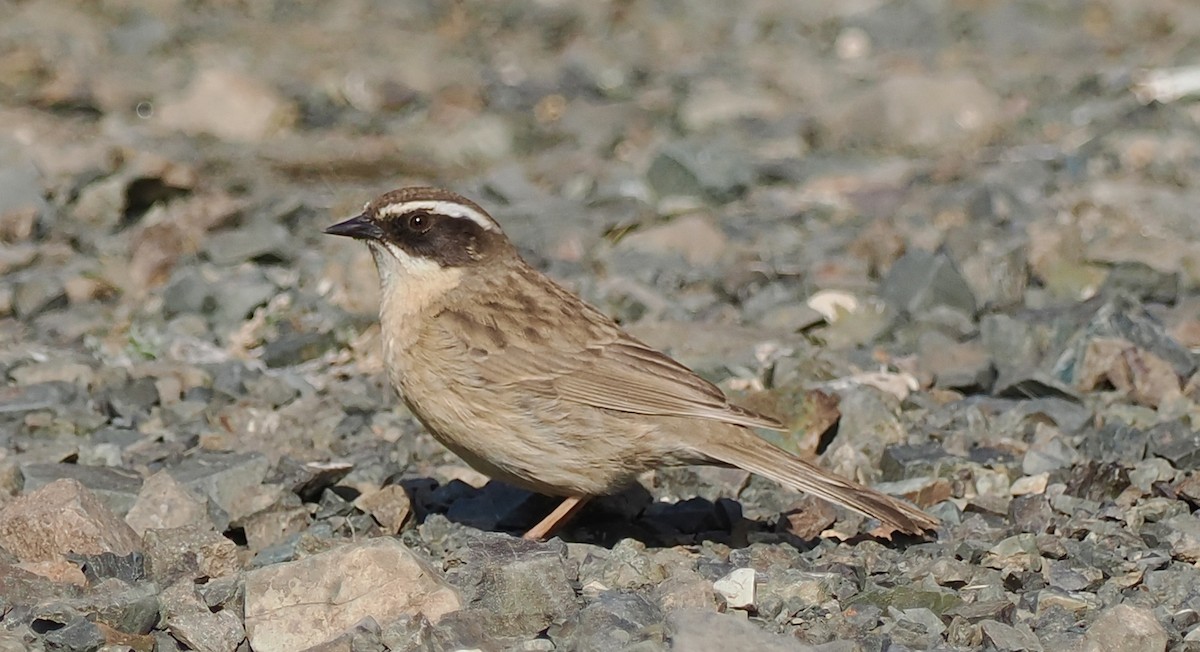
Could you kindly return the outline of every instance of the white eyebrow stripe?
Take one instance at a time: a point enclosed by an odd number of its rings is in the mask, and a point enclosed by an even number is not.
[[[378,211],[379,217],[387,217],[399,215],[416,210],[424,210],[454,218],[465,218],[472,221],[485,230],[500,231],[499,225],[495,221],[485,214],[472,208],[457,202],[437,200],[428,200],[424,201],[412,201],[389,204]]]

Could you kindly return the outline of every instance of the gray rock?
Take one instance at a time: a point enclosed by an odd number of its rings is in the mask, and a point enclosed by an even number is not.
[[[996,369],[1001,378],[999,382],[1007,385],[1013,382],[1011,378],[1027,375],[1037,368],[1039,361],[1037,342],[1034,338],[1032,325],[1023,319],[1017,319],[1007,315],[985,315],[979,322],[979,336],[991,359],[995,361]]]
[[[960,604],[944,611],[944,615],[955,618],[962,618],[969,622],[977,622],[990,620],[1006,624],[1012,624],[1016,606],[1009,599],[999,599],[997,600],[985,600]]]
[[[1143,307],[1127,297],[1115,297],[1098,306],[1088,322],[1073,335],[1068,343],[1053,362],[1053,374],[1071,384],[1075,382],[1088,346],[1095,338],[1116,338],[1125,340],[1161,358],[1170,364],[1178,376],[1188,378],[1197,370],[1197,360],[1195,356],[1167,333],[1163,325]]]
[[[79,565],[82,572],[89,583],[96,584],[106,579],[117,579],[127,583],[137,583],[146,577],[146,562],[144,554],[140,552],[134,552],[127,555],[116,555],[110,552],[105,552],[97,555],[79,555],[71,554],[67,556],[70,561]]]
[[[224,609],[236,613],[242,613],[244,608],[244,577],[240,574],[214,578],[196,587],[197,593],[206,606],[212,611]]]
[[[105,642],[105,638],[99,627],[95,624],[82,617],[76,617],[59,627],[46,632],[43,636],[43,642],[48,650],[60,650],[64,652],[94,652],[102,647]]]
[[[931,442],[917,445],[902,444],[885,447],[880,462],[881,479],[892,482],[910,479],[930,477],[938,473],[943,466],[955,459],[938,443]]]
[[[789,637],[771,634],[743,619],[729,614],[721,614],[699,609],[680,609],[670,614],[667,620],[669,649],[681,652],[727,652],[731,650],[754,650],[764,652],[815,652],[818,648],[804,645]]]
[[[1153,426],[1147,433],[1147,452],[1165,459],[1178,469],[1184,470],[1200,468],[1200,431],[1195,430],[1186,420],[1177,420]]]
[[[683,196],[710,199],[717,202],[729,202],[742,194],[752,182],[750,165],[742,149],[732,142],[708,139],[677,141],[664,146],[654,158],[646,175],[647,182],[659,197]]]
[[[164,290],[162,308],[164,316],[169,318],[181,315],[189,315],[193,314],[208,315],[216,311],[219,305],[219,297],[216,289],[198,266],[182,266],[177,268]]]
[[[193,525],[170,529],[150,529],[145,532],[144,539],[149,574],[161,585],[170,585],[181,579],[197,581],[233,575],[241,569],[237,546],[230,540],[202,525]]]
[[[951,308],[968,316],[974,316],[976,309],[976,300],[971,289],[949,256],[943,252],[931,253],[919,250],[913,250],[908,252],[895,263],[881,283],[879,293],[892,307],[904,314],[919,315],[939,306]]]
[[[278,294],[277,286],[267,278],[260,268],[255,267],[248,270],[238,272],[234,277],[221,284],[218,290],[219,301],[214,315],[218,324],[234,324],[239,323],[251,316],[256,308],[265,305]]]
[[[32,210],[39,216],[49,208],[45,198],[42,174],[30,158],[23,156],[12,163],[5,162],[0,168],[0,218],[19,211]],[[4,149],[15,148],[6,140]]]
[[[106,398],[109,408],[113,414],[128,423],[133,423],[139,418],[147,415],[151,408],[159,402],[159,394],[155,383],[155,379],[147,377],[134,380],[115,388],[109,388]]]
[[[424,649],[429,646],[433,637],[433,625],[420,614],[396,619],[381,628],[380,638],[387,649],[395,651],[404,651]]]
[[[1101,652],[1159,652],[1166,649],[1168,641],[1167,633],[1163,626],[1150,610],[1145,608],[1126,604],[1119,604],[1105,610],[1087,630],[1084,641],[1086,649]]]
[[[336,340],[332,333],[300,332],[282,332],[267,342],[263,349],[261,360],[269,367],[275,368],[293,366],[321,356],[336,344]]]
[[[1132,460],[1139,460],[1145,457],[1150,435],[1147,429],[1131,426],[1113,419],[1093,430],[1085,431],[1081,447],[1083,454],[1089,459],[1110,462],[1126,462]]]
[[[134,472],[120,469],[72,464],[43,464],[31,463],[20,466],[24,480],[24,491],[31,492],[47,485],[57,480],[66,478],[74,480],[90,490],[108,509],[118,516],[123,516],[132,508],[142,484],[140,476]]]
[[[199,452],[184,458],[178,465],[165,469],[180,485],[206,496],[227,513],[231,520],[237,521],[267,506],[262,503],[263,490],[261,486],[268,470],[268,460],[261,453],[241,453]]]
[[[963,74],[938,76],[912,75],[891,76],[863,93],[848,112],[844,105],[838,105],[838,113],[827,119],[853,135],[881,145],[911,148],[923,151],[938,151],[971,146],[981,142],[998,127],[1003,116],[1000,97],[973,77]]]
[[[557,648],[587,650],[629,649],[638,643],[661,643],[664,637],[664,616],[653,603],[638,592],[610,590],[601,593],[591,602],[560,628],[551,628],[549,633]]]
[[[95,582],[86,593],[79,597],[66,600],[63,603],[96,622],[104,624],[120,632],[136,635],[146,635],[159,622],[160,608],[157,586],[148,583],[132,584],[116,579],[108,579],[101,582]]]
[[[166,629],[178,640],[197,652],[234,652],[246,636],[240,617],[228,611],[220,610],[213,612],[197,597],[192,581],[184,580],[168,587],[161,595],[163,616]]]
[[[213,521],[212,514],[217,511],[206,496],[184,486],[167,471],[160,471],[146,479],[124,519],[138,534],[143,534],[149,529],[162,529],[196,525],[222,531],[228,520],[219,528]]]
[[[932,375],[935,386],[951,389],[959,389],[970,392],[989,391],[995,375],[991,358],[980,344],[973,342],[958,342],[936,331],[929,331],[919,335],[918,352],[923,370]]]
[[[900,610],[893,607],[888,610],[891,621],[882,628],[898,643],[917,649],[929,649],[939,643],[946,628],[938,616],[928,609],[919,608]]]
[[[385,652],[389,649],[382,640],[382,630],[372,617],[367,616],[348,631],[334,639],[311,647],[306,648],[304,652]]]
[[[927,608],[937,614],[942,614],[961,604],[963,600],[954,592],[949,590],[935,590],[912,586],[899,586],[897,587],[877,587],[862,591],[845,602],[849,604],[868,604],[884,609],[891,607],[904,610],[918,608]]]
[[[1014,497],[1009,506],[1009,517],[1015,526],[1021,531],[1039,533],[1048,531],[1054,522],[1054,513],[1046,496],[1041,494],[1030,494]]]
[[[36,634],[26,625],[21,625],[10,630],[4,631],[0,631],[0,652],[41,652],[45,648],[38,643]]]
[[[124,555],[140,550],[142,543],[139,537],[84,486],[72,479],[60,479],[7,503],[0,512],[0,545],[24,562],[53,561],[68,553],[89,555],[107,552]]]
[[[465,602],[489,614],[486,624],[488,631],[499,637],[528,637],[545,630],[551,624],[561,624],[572,617],[579,609],[572,586],[577,575],[568,571],[566,546],[560,542],[536,543],[500,534],[484,534],[470,541],[460,557],[449,562],[456,566],[447,579],[462,589]]]
[[[77,390],[72,384],[56,382],[24,386],[13,386],[0,388],[0,414],[21,414],[34,411],[58,408],[71,402],[74,398]]]
[[[1111,267],[1099,292],[1106,296],[1132,296],[1141,301],[1168,304],[1174,304],[1179,296],[1181,281],[1179,272],[1165,272],[1157,270],[1142,262],[1119,262]]]
[[[1035,432],[1034,440],[1027,450],[1022,463],[1022,472],[1026,475],[1034,475],[1055,470],[1073,465],[1078,459],[1078,455],[1075,449],[1057,429],[1051,428],[1038,428]]]
[[[998,650],[1009,652],[1042,652],[1043,648],[1040,642],[1027,625],[1010,626],[993,620],[984,620],[980,624],[984,639]]]
[[[217,265],[227,266],[249,261],[277,263],[289,261],[292,256],[291,233],[282,225],[261,220],[257,220],[244,227],[219,232],[210,235],[206,242],[203,250],[210,261]]]
[[[73,584],[55,582],[40,575],[36,575],[7,562],[0,564],[0,586],[4,586],[4,591],[0,593],[0,607],[6,614],[6,622],[27,624],[34,616],[32,607],[42,601],[63,602],[79,597],[82,593],[81,589]]]
[[[443,581],[435,570],[398,541],[381,538],[342,546],[296,561],[253,570],[246,575],[245,604],[246,627],[251,646],[258,652],[290,651],[334,639],[369,615],[377,622],[386,622],[420,613],[433,622],[460,608],[462,603],[456,591]]]
[[[66,307],[67,299],[64,286],[61,279],[57,275],[49,273],[27,275],[22,282],[17,283],[13,292],[12,303],[12,311],[19,317],[23,319],[31,319],[48,311]]]

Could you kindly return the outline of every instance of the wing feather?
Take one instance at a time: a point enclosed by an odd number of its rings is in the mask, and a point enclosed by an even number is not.
[[[530,311],[502,311],[488,315],[493,320],[484,325],[470,315],[459,312],[442,321],[447,334],[460,338],[466,346],[478,353],[485,352],[487,357],[478,367],[482,382],[504,386],[521,386],[524,390],[594,407],[638,414],[701,418],[745,426],[781,430],[783,425],[777,420],[731,404],[721,390],[676,361],[625,333],[617,324],[562,290],[566,298],[578,303],[580,320],[556,320],[554,330],[543,329],[540,340],[506,338],[499,342],[495,332],[520,333],[524,331],[517,322],[531,320]]]

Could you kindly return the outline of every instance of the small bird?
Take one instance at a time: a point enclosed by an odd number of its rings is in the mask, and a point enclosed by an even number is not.
[[[614,493],[631,484],[641,472],[674,464],[735,466],[877,519],[890,531],[921,535],[939,525],[937,520],[905,502],[823,470],[761,439],[750,428],[783,429],[781,422],[732,404],[718,388],[676,361],[626,333],[615,321],[527,264],[493,218],[479,205],[453,192],[428,186],[393,190],[367,203],[362,213],[326,229],[325,233],[364,240],[373,256],[381,284],[380,318],[384,358],[390,381],[410,410],[436,439],[482,474],[539,493],[564,498],[563,503],[524,536],[540,540],[553,534],[592,497]]]

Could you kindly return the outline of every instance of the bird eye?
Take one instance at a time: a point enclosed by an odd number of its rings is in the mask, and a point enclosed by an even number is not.
[[[432,225],[432,219],[427,213],[421,212],[412,213],[408,218],[408,225],[411,230],[422,233],[428,230]]]

